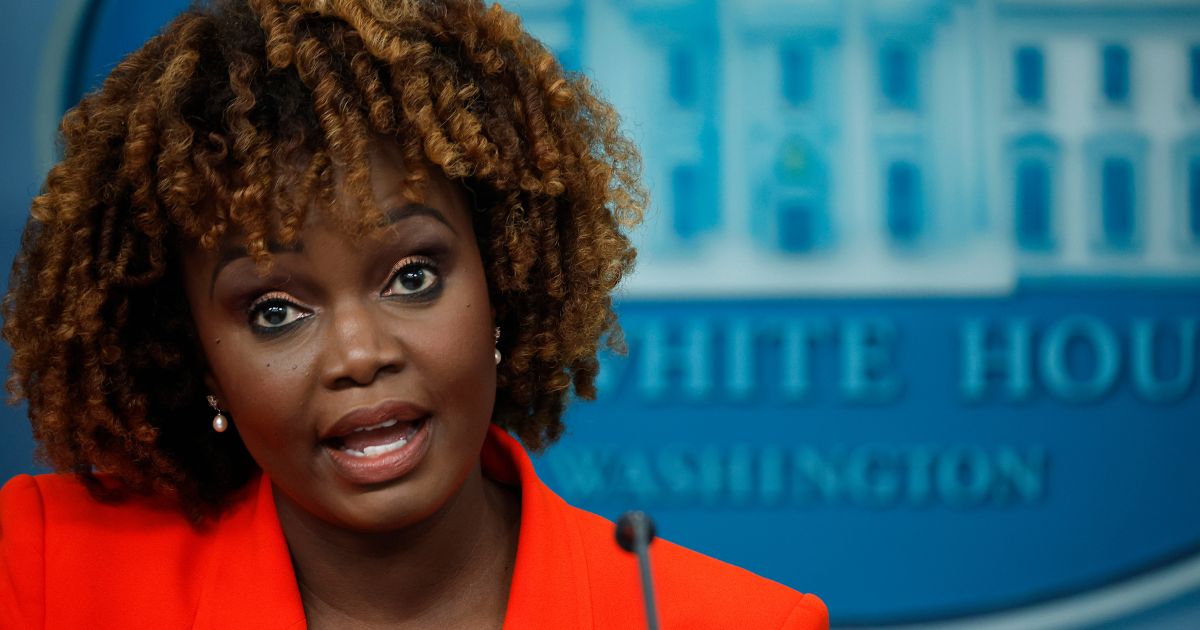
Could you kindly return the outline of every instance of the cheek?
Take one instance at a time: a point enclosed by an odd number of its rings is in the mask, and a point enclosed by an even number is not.
[[[278,450],[277,445],[293,443],[289,426],[301,431],[302,424],[288,421],[301,417],[310,397],[310,382],[312,372],[311,357],[295,353],[264,352],[254,340],[240,340],[237,345],[238,350],[219,354],[221,364],[213,366],[213,371],[221,385],[230,414],[246,446],[258,460],[263,453],[261,446],[268,446],[272,450]]]
[[[435,361],[431,369],[440,374],[441,382],[452,383],[457,389],[471,389],[473,394],[494,389],[495,385],[494,344],[490,317],[479,317],[473,313],[465,313],[454,322],[448,322],[446,327],[438,336],[440,340],[436,349],[431,348],[430,359]]]
[[[431,380],[440,391],[439,398],[456,405],[468,405],[481,408],[489,420],[494,399],[496,369],[494,359],[494,329],[485,285],[480,276],[477,282],[470,283],[470,290],[462,292],[458,298],[447,302],[440,316],[432,320],[433,329],[423,336],[422,363],[428,367]]]

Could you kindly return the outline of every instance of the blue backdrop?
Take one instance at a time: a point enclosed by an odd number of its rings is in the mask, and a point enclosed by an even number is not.
[[[611,517],[635,505],[653,513],[662,535],[825,598],[837,625],[936,628],[1175,628],[1200,626],[1200,381],[1200,295],[1200,4],[1177,1],[838,0],[523,0],[506,2],[569,68],[588,74],[624,115],[626,129],[642,146],[655,206],[639,238],[639,268],[618,305],[631,349],[626,357],[605,357],[599,402],[571,407],[568,436],[537,463],[547,482],[571,502]],[[11,259],[28,204],[52,158],[55,120],[121,58],[186,4],[179,0],[61,0],[36,4],[10,1],[0,37],[9,89],[0,98],[8,168],[0,174],[0,258]],[[14,408],[0,430],[0,475],[32,470],[27,426]]]

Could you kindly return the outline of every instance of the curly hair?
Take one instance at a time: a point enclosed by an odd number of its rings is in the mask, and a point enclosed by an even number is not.
[[[187,10],[115,68],[99,90],[86,96],[61,122],[64,154],[34,201],[5,299],[3,336],[14,350],[8,387],[14,401],[26,400],[41,460],[80,477],[99,499],[132,492],[170,497],[195,517],[219,509],[256,469],[235,431],[219,434],[209,431],[203,377],[206,366],[183,290],[180,249],[185,242],[213,248],[223,234],[242,234],[249,253],[269,265],[268,242],[295,242],[309,212],[319,212],[348,234],[361,235],[383,220],[370,189],[369,145],[380,137],[394,139],[403,154],[405,196],[418,202],[433,168],[474,194],[474,222],[498,324],[506,331],[493,420],[537,451],[559,438],[568,397],[594,398],[600,345],[621,346],[611,294],[636,257],[625,230],[640,221],[646,202],[637,150],[619,131],[617,115],[578,74],[566,73],[548,50],[524,31],[517,16],[478,0],[219,0]]]

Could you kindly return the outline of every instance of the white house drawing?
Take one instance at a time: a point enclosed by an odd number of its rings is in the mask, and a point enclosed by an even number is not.
[[[587,71],[623,115],[628,129],[642,147],[655,206],[640,237],[640,268],[627,286],[630,296],[748,296],[1009,293],[1020,279],[1056,277],[1200,278],[1200,5],[1190,0],[522,0],[510,3],[570,67]]]

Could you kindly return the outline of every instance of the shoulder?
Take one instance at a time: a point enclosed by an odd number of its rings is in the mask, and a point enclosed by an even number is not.
[[[828,614],[824,603],[816,596],[802,593],[738,567],[662,539],[656,539],[651,546],[651,564],[659,616],[663,627],[713,628],[746,627],[815,630],[828,628]],[[628,601],[632,590],[640,589],[636,559],[619,548],[614,539],[614,524],[609,520],[578,508],[570,507],[570,518],[575,524],[585,550],[594,603],[602,611],[608,602]],[[640,611],[640,593],[636,597]]]
[[[211,546],[211,536],[195,526],[179,511],[164,501],[134,496],[117,503],[98,502],[79,481],[64,475],[19,476],[10,480],[0,491],[0,626],[11,620],[22,620],[16,627],[40,627],[57,622],[43,616],[59,616],[68,610],[85,610],[101,619],[124,619],[132,611],[157,611],[169,616],[193,606],[189,594],[198,592],[197,577]]]
[[[501,428],[494,426],[481,458],[487,475],[500,483],[521,485],[521,532],[509,606],[510,620],[519,620],[521,627],[570,627],[621,628],[645,626],[638,560],[617,546],[613,522],[569,505],[539,479],[525,450]],[[694,630],[736,628],[795,630],[828,630],[829,622],[826,607],[817,597],[799,592],[745,570],[663,540],[654,541],[650,551],[656,606],[662,627]],[[532,623],[551,618],[557,623]]]
[[[80,481],[70,476],[56,474],[36,475],[21,475],[10,480],[0,491],[0,505],[4,518],[25,529],[40,527],[47,534],[58,538],[67,535],[61,542],[99,538],[142,537],[149,536],[186,537],[196,535],[197,531],[182,513],[167,501],[157,498],[131,495],[119,501],[105,502],[96,499]]]
[[[44,583],[43,564],[44,536],[41,497],[34,479],[26,474],[9,481],[0,491],[0,626],[38,628],[44,625],[42,614],[44,610]]]

